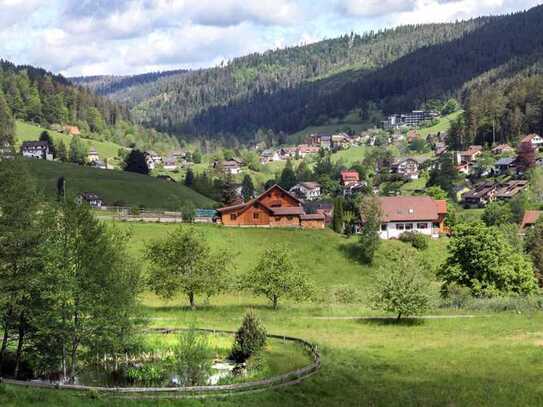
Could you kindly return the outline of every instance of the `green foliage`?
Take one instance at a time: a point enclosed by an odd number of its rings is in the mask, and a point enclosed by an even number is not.
[[[179,343],[175,350],[175,368],[183,386],[191,386],[206,385],[211,372],[213,353],[209,341],[208,335],[198,331],[192,327],[179,335]]]
[[[194,183],[194,173],[192,169],[190,168],[186,171],[184,182],[185,186],[190,187],[192,187]]]
[[[402,242],[411,244],[411,246],[418,250],[422,251],[427,249],[429,244],[428,243],[429,238],[421,233],[415,232],[405,232],[400,235],[399,241],[400,239]]]
[[[540,285],[543,285],[543,217],[535,225],[535,226],[528,231],[525,240],[526,250],[529,255],[532,259],[538,280],[539,280]]]
[[[443,280],[442,292],[446,292],[448,286],[454,283],[470,288],[474,296],[496,296],[513,293],[524,294],[531,294],[537,289],[532,264],[520,253],[515,251],[500,232],[496,229],[487,227],[479,223],[455,225],[449,247],[449,258],[439,271],[439,275]]]
[[[195,295],[204,294],[209,297],[223,291],[228,285],[228,272],[232,262],[232,255],[225,252],[212,252],[202,234],[191,227],[179,226],[164,239],[151,242],[146,248],[146,258],[151,264],[149,280],[149,285],[156,294],[166,299],[170,299],[180,292],[186,295],[192,308],[196,308]]]
[[[243,179],[242,183],[242,187],[241,194],[245,202],[246,202],[253,198],[255,194],[255,190],[253,182],[250,176],[251,175],[246,174]]]
[[[459,103],[456,99],[450,98],[444,105],[441,110],[441,114],[444,115],[448,115],[457,111],[460,110],[461,107]]]
[[[447,198],[447,192],[443,190],[440,186],[433,186],[426,188],[426,194],[432,198],[436,200],[446,200]]]
[[[344,229],[344,221],[343,198],[339,197],[335,199],[333,213],[332,226],[333,230],[337,233],[342,233]]]
[[[243,363],[252,356],[260,351],[264,348],[267,338],[266,332],[259,319],[257,317],[253,310],[247,312],[242,323],[235,336],[234,344],[231,351],[230,358],[231,359],[238,363]]]
[[[364,264],[372,264],[375,253],[380,244],[379,232],[381,227],[382,214],[381,207],[379,200],[375,197],[368,196],[363,198],[360,205],[360,217],[363,223],[361,232],[359,236],[359,242],[360,258]]]
[[[429,290],[429,280],[425,277],[426,271],[420,258],[415,254],[407,250],[398,250],[390,253],[391,265],[380,270],[377,279],[372,297],[373,308],[389,312],[396,313],[398,321],[403,316],[411,316],[421,314],[428,309],[430,301]]]
[[[80,136],[74,136],[70,144],[69,157],[70,161],[81,165],[85,163],[87,157],[88,151],[87,147],[81,140]]]
[[[279,181],[279,185],[284,189],[288,191],[289,190],[294,186],[296,185],[297,181],[296,175],[293,169],[293,165],[291,161],[289,160],[288,159],[286,165],[281,174]]]
[[[148,364],[145,364],[141,366],[133,366],[127,368],[125,374],[127,379],[130,383],[140,385],[138,386],[156,387],[161,386],[167,378],[166,372],[159,366],[152,365]]]
[[[7,143],[13,146],[15,138],[15,121],[13,117],[12,112],[9,106],[6,101],[0,87],[0,144]]]
[[[513,223],[513,213],[511,207],[509,203],[501,202],[490,202],[486,207],[483,213],[482,218],[483,222],[488,226],[499,226],[510,223]]]
[[[439,158],[437,163],[430,171],[427,187],[439,187],[450,195],[453,193],[453,188],[460,178],[459,174],[455,167],[452,154],[446,153]]]
[[[275,245],[265,250],[256,267],[244,276],[242,284],[245,288],[252,290],[255,294],[264,296],[271,301],[273,308],[277,310],[279,298],[288,297],[298,300],[304,300],[311,296],[313,289],[307,277],[294,262],[293,257],[293,253],[285,247],[279,245]]]

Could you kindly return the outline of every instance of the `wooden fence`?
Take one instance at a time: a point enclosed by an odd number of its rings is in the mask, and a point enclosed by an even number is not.
[[[208,386],[174,387],[101,387],[70,384],[59,384],[28,381],[20,381],[0,378],[0,382],[8,384],[21,386],[62,390],[91,391],[113,394],[133,398],[162,397],[168,398],[218,396],[260,391],[269,389],[297,384],[320,370],[320,356],[317,346],[299,338],[287,336],[273,335],[267,337],[300,344],[311,354],[312,362],[300,369],[266,379],[236,384]],[[177,329],[160,328],[147,331],[157,333],[168,334],[186,331],[186,329]],[[197,329],[197,331],[216,334],[235,335],[233,331],[209,329]]]

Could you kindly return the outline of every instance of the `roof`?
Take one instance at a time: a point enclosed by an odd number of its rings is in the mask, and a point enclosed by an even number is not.
[[[359,173],[356,171],[342,171],[341,174],[341,178],[344,180],[349,179],[358,181],[359,179]]]
[[[22,147],[23,149],[28,148],[34,148],[41,147],[39,148],[45,147],[49,148],[49,143],[46,141],[25,141],[22,143]]]
[[[446,203],[436,201],[429,197],[421,196],[423,197],[386,197],[380,198],[382,213],[384,222],[405,221],[438,221],[440,213],[446,213]]]
[[[304,182],[297,184],[300,186],[302,186],[308,189],[313,189],[320,188],[320,184],[317,182]]]
[[[101,199],[96,193],[88,192],[83,192],[79,195],[83,198],[88,201],[95,200],[101,200]]]
[[[539,137],[539,135],[535,134],[530,134],[521,139],[521,143],[532,142],[533,139]]]
[[[214,209],[206,209],[198,208],[197,210],[196,208],[195,215],[197,217],[207,217],[211,218],[217,216],[218,214],[218,212]]]
[[[217,209],[218,213],[230,212],[238,210],[244,211],[248,207],[257,203],[271,212],[275,214],[280,215],[281,214],[276,212],[279,209],[286,209],[284,208],[269,208],[265,205],[259,201],[267,194],[274,189],[278,189],[282,192],[290,197],[294,200],[301,206],[302,201],[292,194],[281,187],[279,185],[275,184],[257,197],[245,203],[225,207]],[[289,207],[292,208],[304,210],[300,207]],[[286,213],[281,215],[288,215]]]
[[[275,215],[279,216],[296,215],[302,215],[305,213],[303,208],[301,207],[280,207],[276,208],[270,208],[274,216]]]
[[[528,187],[528,181],[521,180],[517,181],[510,181],[500,186],[497,191],[497,198],[508,198],[516,196],[517,194],[521,192]]]
[[[317,213],[313,214],[304,214],[300,216],[301,220],[323,220],[325,219],[325,215],[321,213]]]
[[[533,211],[526,211],[523,219],[521,228],[523,229],[530,226],[534,225],[539,219],[543,214],[543,211],[537,211],[531,210]]]
[[[513,164],[516,160],[516,158],[512,157],[505,157],[507,158],[502,158],[496,162],[496,166],[509,166]]]

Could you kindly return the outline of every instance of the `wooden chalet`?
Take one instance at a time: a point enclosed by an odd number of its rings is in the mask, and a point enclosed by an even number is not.
[[[225,207],[218,210],[222,224],[226,226],[249,227],[294,227],[308,229],[323,229],[325,226],[325,216],[321,213],[311,214],[307,214],[304,209],[300,200],[279,186],[276,184],[256,198],[242,204]]]

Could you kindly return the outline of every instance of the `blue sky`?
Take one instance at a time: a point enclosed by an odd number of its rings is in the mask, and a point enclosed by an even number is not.
[[[484,15],[497,14],[527,9],[541,3],[533,0],[92,0],[0,0],[0,57],[21,64],[32,64],[67,75],[125,74],[182,68],[195,68],[212,66],[234,57],[275,48],[308,43],[354,31],[361,33],[371,30],[407,24],[452,21]]]

